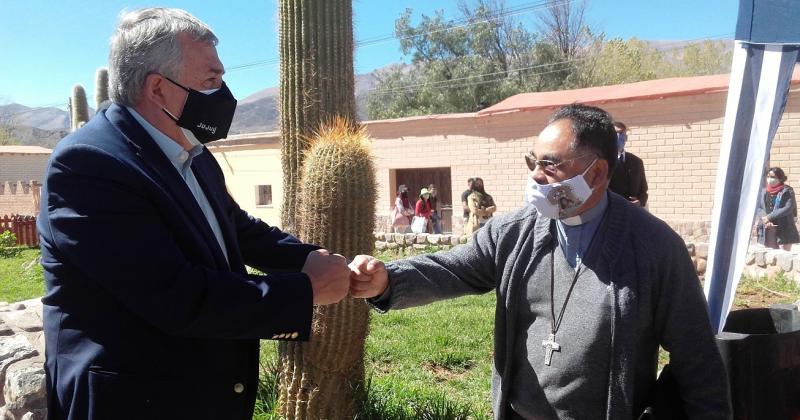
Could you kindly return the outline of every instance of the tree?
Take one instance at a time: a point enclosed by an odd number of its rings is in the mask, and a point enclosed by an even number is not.
[[[437,11],[434,16],[422,16],[418,26],[410,25],[412,10],[408,8],[395,23],[395,35],[400,41],[402,54],[411,57],[411,64],[392,68],[378,75],[379,82],[376,88],[368,97],[368,116],[373,119],[440,113],[469,112],[491,105],[516,93],[560,89],[574,80],[575,64],[570,59],[566,59],[557,45],[528,28],[515,17],[521,9],[508,9],[502,0],[475,0],[472,6],[465,0],[458,2],[459,20],[445,21],[442,11]]]
[[[442,11],[437,11],[434,16],[423,16],[417,26],[411,26],[412,9],[407,9],[395,23],[395,36],[400,40],[401,52],[412,59],[409,66],[397,66],[379,75],[379,86],[368,96],[368,110],[370,118],[379,118],[436,113],[469,112],[494,103],[520,90],[522,86],[533,89],[538,82],[519,69],[531,67],[537,58],[533,46],[537,42],[536,37],[513,18],[501,0],[477,0],[473,6],[462,0],[457,4],[462,17],[455,21],[446,21]]]
[[[592,38],[591,31],[587,25],[584,18],[586,7],[586,0],[575,1],[553,0],[547,0],[547,8],[539,14],[542,31],[545,37],[560,53],[565,60],[573,60],[584,54],[587,45],[591,44]]]
[[[10,127],[4,124],[0,123],[0,146],[16,145],[20,143],[13,137]]]

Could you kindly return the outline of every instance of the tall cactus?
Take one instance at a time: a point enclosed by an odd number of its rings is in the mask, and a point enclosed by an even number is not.
[[[79,83],[73,86],[70,104],[71,126],[72,131],[76,131],[78,129],[89,120],[88,109],[88,104],[85,89]]]
[[[109,78],[108,69],[104,67],[101,67],[96,70],[95,77],[95,95],[96,111],[99,112],[109,104]]]
[[[342,116],[355,122],[353,52],[352,0],[279,0],[280,40],[280,79],[282,162],[284,176],[281,218],[283,230],[297,234],[297,217],[299,181],[304,152],[308,147],[307,139],[320,124],[336,116]]]
[[[355,127],[343,118],[338,118],[329,125],[324,126],[314,138],[303,164],[299,232],[304,239],[350,258],[360,254],[371,254],[374,246],[374,222],[376,187],[374,170],[364,128]],[[312,335],[307,343],[283,342],[280,346],[282,367],[280,393],[281,417],[289,419],[352,419],[355,414],[357,395],[364,382],[364,347],[370,311],[363,299],[354,299],[349,296],[338,304],[315,307]]]

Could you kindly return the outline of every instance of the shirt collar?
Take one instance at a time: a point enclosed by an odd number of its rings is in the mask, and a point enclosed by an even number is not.
[[[608,199],[607,194],[603,194],[599,202],[593,207],[579,215],[568,218],[557,220],[557,223],[570,227],[582,225],[590,222],[601,216],[605,211],[608,205]]]
[[[153,139],[165,155],[176,168],[180,171],[184,168],[190,166],[193,158],[202,153],[204,146],[200,144],[195,146],[187,152],[177,143],[165,134],[152,125],[145,119],[134,109],[130,107],[125,107],[137,121]]]

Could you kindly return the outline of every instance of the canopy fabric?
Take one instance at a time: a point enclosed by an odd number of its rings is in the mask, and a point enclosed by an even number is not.
[[[771,145],[785,107],[793,71],[800,49],[800,35],[797,23],[800,18],[800,2],[793,0],[741,0],[737,26],[737,41],[735,45],[716,180],[711,232],[709,240],[709,258],[706,271],[708,278],[704,286],[713,327],[720,333],[723,329],[741,275],[767,167]]]

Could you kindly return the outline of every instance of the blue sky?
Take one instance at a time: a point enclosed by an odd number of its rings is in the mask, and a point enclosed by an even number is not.
[[[93,94],[94,73],[97,68],[106,65],[109,39],[121,10],[152,6],[163,6],[184,8],[210,25],[220,39],[218,50],[223,63],[230,69],[225,79],[236,97],[241,99],[264,88],[277,85],[279,73],[277,64],[256,65],[238,69],[234,67],[259,62],[277,62],[277,0],[233,0],[219,1],[197,0],[163,0],[157,3],[133,0],[0,0],[0,104],[14,102],[29,106],[58,106],[64,108],[73,85],[78,82],[85,87],[90,98]],[[730,39],[734,30],[738,7],[738,0],[589,0],[587,22],[610,37],[636,38],[651,40],[684,40],[724,36]],[[374,38],[391,34],[397,17],[407,8],[413,9],[415,18],[442,8],[448,17],[457,17],[456,0],[408,0],[396,1],[374,0],[354,0],[355,40]],[[356,49],[355,68],[357,73],[364,73],[404,59],[395,40]],[[505,0],[508,7],[540,3],[532,0]],[[536,17],[533,11],[516,16],[521,20],[533,21]]]

